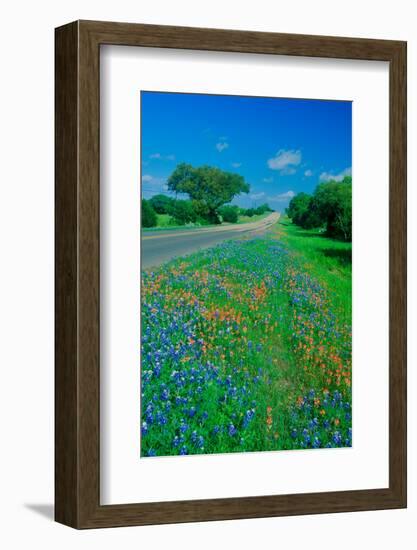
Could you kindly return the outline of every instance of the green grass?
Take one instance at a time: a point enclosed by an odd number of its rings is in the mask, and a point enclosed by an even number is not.
[[[255,222],[259,221],[271,214],[271,212],[267,212],[259,215],[255,215],[251,217],[247,216],[239,216],[238,219],[238,224],[248,223]]]
[[[293,224],[288,218],[285,217],[279,220],[278,229],[281,239],[299,258],[304,269],[317,279],[328,291],[334,304],[342,309],[346,318],[350,322],[352,312],[351,307],[352,283],[352,243],[340,241],[326,237],[323,233],[317,230],[305,230]]]
[[[165,228],[174,225],[174,221],[172,217],[168,214],[157,214],[157,226]]]
[[[142,455],[164,455],[293,449],[332,446],[350,446],[351,317],[349,245],[328,239],[316,232],[303,232],[284,219],[265,236],[225,242],[215,247],[169,262],[158,269],[143,273],[142,286]]]

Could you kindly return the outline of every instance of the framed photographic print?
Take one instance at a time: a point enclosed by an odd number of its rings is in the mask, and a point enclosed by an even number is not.
[[[56,520],[75,529],[398,508],[406,507],[406,46],[405,42],[102,22],[78,21],[56,29]]]

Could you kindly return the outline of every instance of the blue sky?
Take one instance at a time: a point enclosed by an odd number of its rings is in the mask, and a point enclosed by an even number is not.
[[[146,199],[158,193],[167,193],[166,180],[180,161],[197,166],[205,164],[216,166],[224,170],[241,174],[250,185],[250,193],[238,196],[233,202],[243,207],[255,206],[267,202],[276,210],[281,211],[287,206],[291,197],[301,191],[312,192],[318,183],[333,178],[342,179],[344,175],[351,174],[352,155],[351,102],[189,94],[150,92],[141,92],[142,158],[142,193]]]

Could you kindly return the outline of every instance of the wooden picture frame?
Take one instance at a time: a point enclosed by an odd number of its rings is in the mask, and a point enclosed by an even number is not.
[[[55,478],[56,483],[55,520],[78,529],[277,516],[401,508],[406,504],[406,42],[392,41],[148,25],[85,21],[77,21],[56,29],[56,322]],[[100,46],[106,44],[199,50],[380,61],[389,62],[390,107],[389,152],[389,199],[390,203],[389,228],[389,488],[317,493],[115,505],[100,505],[99,488],[100,403],[99,306],[99,172],[99,66]]]

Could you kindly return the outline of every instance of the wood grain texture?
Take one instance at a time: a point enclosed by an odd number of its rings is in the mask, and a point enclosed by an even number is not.
[[[398,508],[406,507],[406,46],[405,42],[209,29],[80,21],[56,29],[56,520],[76,528],[88,528],[215,520]],[[390,397],[389,487],[385,489],[305,494],[100,506],[100,402],[99,312],[100,294],[99,267],[100,255],[99,222],[100,188],[99,63],[100,47],[107,44],[315,57],[388,61],[390,65],[390,355],[389,393]]]
[[[78,132],[77,123],[78,101],[78,68],[77,55],[78,25],[74,23],[65,27],[65,32],[56,32],[55,73],[56,84],[55,89],[55,236],[55,516],[56,520],[69,525],[77,525],[78,489],[78,473],[77,448],[79,444],[77,429],[78,394],[77,385],[78,379],[77,298],[78,218],[77,211],[78,189]]]

